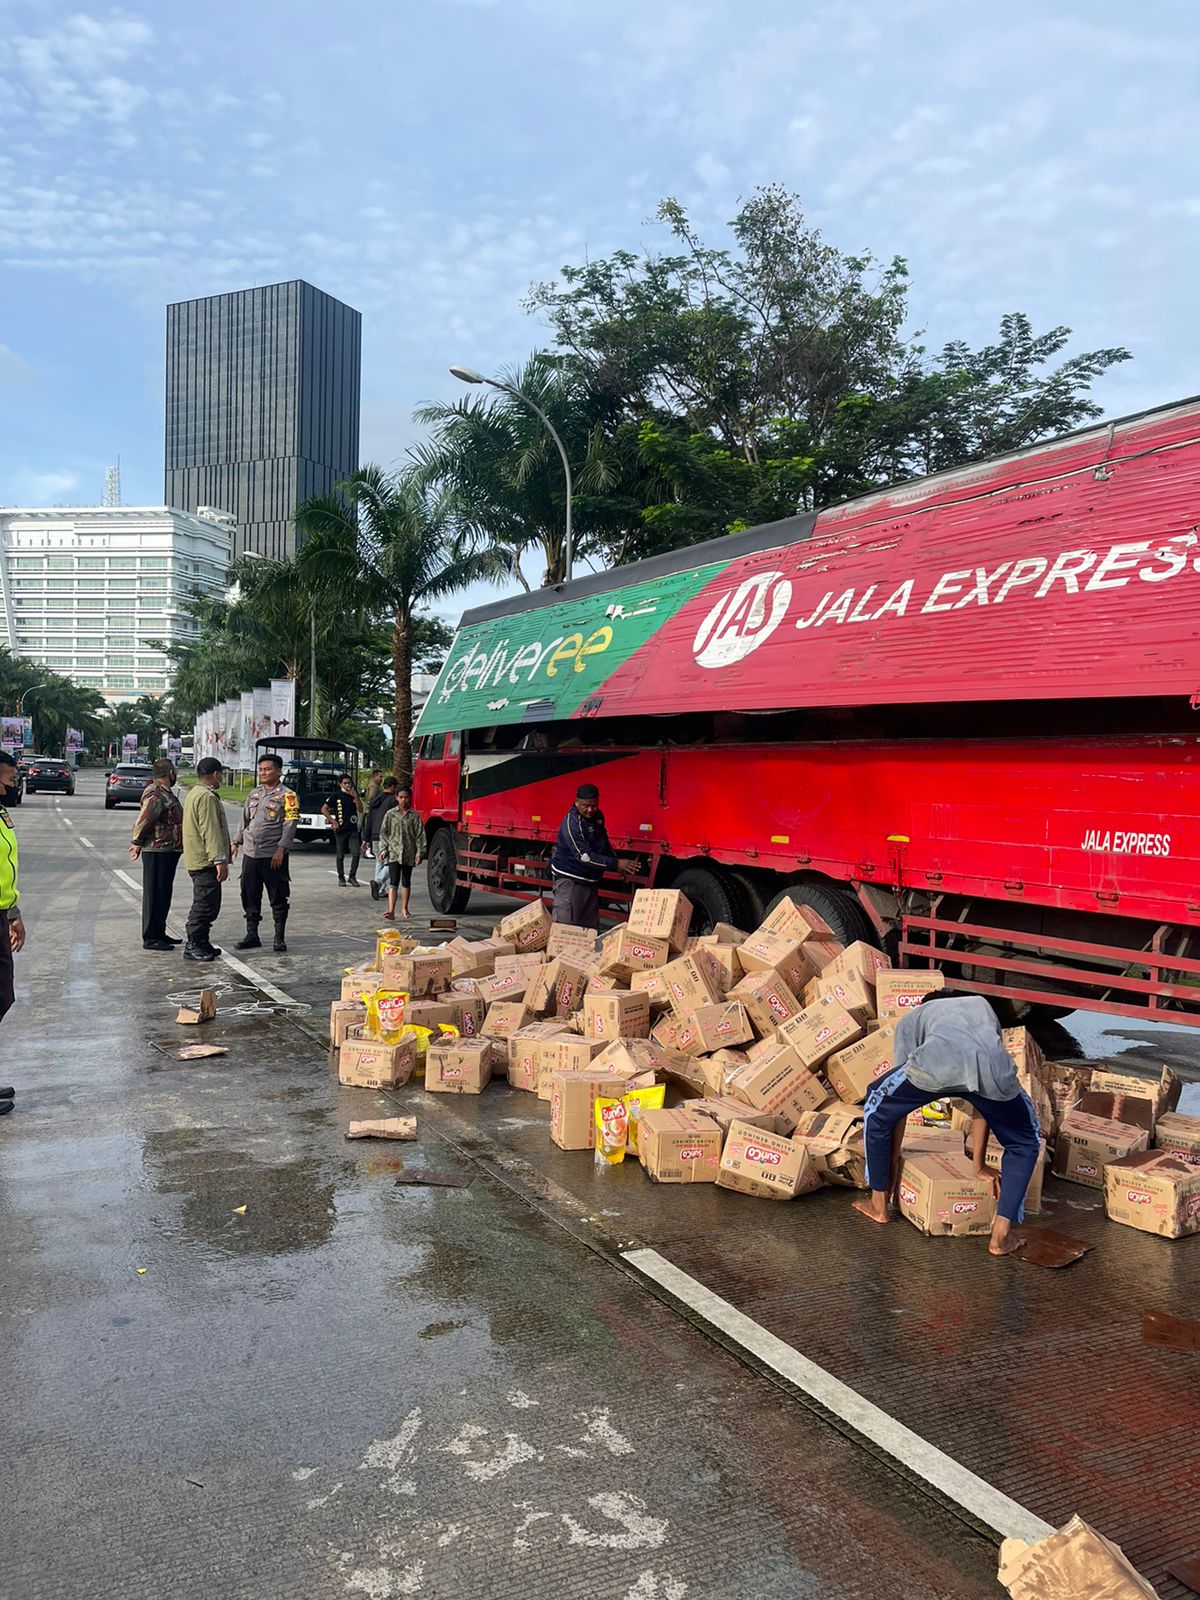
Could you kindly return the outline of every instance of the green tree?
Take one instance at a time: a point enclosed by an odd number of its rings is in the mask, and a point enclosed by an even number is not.
[[[373,464],[360,469],[333,494],[313,497],[297,511],[296,523],[302,542],[297,560],[314,585],[327,593],[358,598],[388,617],[393,678],[393,771],[402,778],[411,777],[412,669],[419,636],[418,606],[441,600],[475,580],[494,575],[495,567],[483,552],[466,550],[458,539],[454,511],[447,496],[435,494],[415,468],[391,476]]]

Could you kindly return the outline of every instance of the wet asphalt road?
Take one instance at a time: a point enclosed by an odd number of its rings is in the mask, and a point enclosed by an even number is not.
[[[397,1164],[465,1169],[421,1103],[418,1146],[347,1144],[344,1122],[392,1109],[384,1097],[336,1086],[321,1042],[333,968],[353,949],[368,950],[375,921],[365,892],[338,891],[325,851],[296,856],[289,955],[253,955],[258,971],[315,1008],[299,1020],[261,1011],[256,994],[219,966],[220,1016],[202,1035],[229,1054],[188,1065],[155,1048],[195,1038],[172,1020],[198,969],[141,950],[136,907],[111,867],[138,875],[123,854],[133,811],[103,812],[99,775],[85,774],[74,799],[36,795],[16,813],[30,947],[18,959],[18,1005],[3,1025],[4,1080],[18,1084],[18,1112],[0,1122],[0,1461],[4,1462],[0,1593],[23,1600],[135,1597],[487,1597],[706,1600],[767,1595],[855,1600],[971,1600],[996,1594],[993,1547],[647,1294],[634,1280],[486,1173],[461,1190],[397,1188]],[[239,929],[232,905],[216,935],[231,944]]]

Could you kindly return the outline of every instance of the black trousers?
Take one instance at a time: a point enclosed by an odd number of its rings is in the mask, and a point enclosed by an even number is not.
[[[166,935],[166,919],[171,907],[174,881],[180,858],[179,852],[155,851],[141,853],[143,876],[142,921],[143,941],[162,940]]]
[[[285,853],[283,864],[278,868],[271,867],[270,857],[259,858],[243,855],[240,883],[242,906],[248,928],[255,928],[261,920],[262,897],[265,888],[273,917],[278,921],[284,921],[288,915],[290,888],[289,860]]]
[[[189,943],[203,947],[210,942],[211,927],[219,915],[222,901],[222,887],[217,877],[217,870],[214,865],[189,873],[192,883],[192,902],[186,925],[186,933]]]
[[[336,867],[339,880],[344,879],[344,862],[346,855],[350,853],[350,877],[356,879],[361,855],[361,838],[357,829],[351,829],[345,832],[339,831],[335,832]]]
[[[14,981],[14,963],[6,915],[0,914],[0,1020],[9,1011],[15,1002]]]

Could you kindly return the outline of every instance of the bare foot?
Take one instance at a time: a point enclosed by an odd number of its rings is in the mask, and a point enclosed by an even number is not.
[[[877,1204],[873,1197],[854,1200],[852,1208],[876,1223],[887,1224],[890,1220],[887,1211],[886,1199]]]
[[[1002,1240],[989,1240],[989,1254],[998,1257],[1003,1257],[1011,1254],[1021,1248],[1025,1241],[1024,1235],[1010,1235]]]

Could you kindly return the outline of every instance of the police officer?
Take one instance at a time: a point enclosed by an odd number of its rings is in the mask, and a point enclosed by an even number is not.
[[[233,858],[242,852],[241,897],[247,932],[234,948],[242,950],[262,947],[257,928],[261,920],[262,895],[265,886],[274,920],[274,952],[286,952],[285,932],[289,906],[290,883],[288,853],[295,839],[300,809],[297,794],[281,784],[282,761],[276,754],[266,754],[257,764],[258,785],[249,794],[231,847]]]

